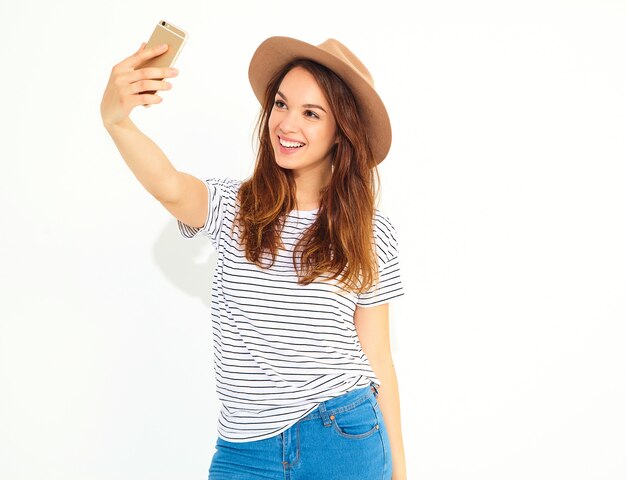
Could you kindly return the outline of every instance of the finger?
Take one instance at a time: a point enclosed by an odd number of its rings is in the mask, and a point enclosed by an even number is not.
[[[133,96],[135,100],[133,103],[136,105],[143,104],[143,106],[147,108],[146,105],[158,104],[162,102],[163,98],[156,94],[140,93],[142,94],[137,94]]]
[[[173,85],[170,82],[157,80],[147,80],[143,79],[145,80],[140,80],[121,87],[120,90],[123,94],[140,94],[145,92],[153,94],[157,91],[166,91],[171,89]]]
[[[147,60],[154,57],[161,55],[166,52],[169,48],[167,44],[164,47],[160,46],[145,48],[145,44],[141,44],[143,45],[140,50],[136,52],[132,55],[124,60],[121,64],[124,68],[132,68],[143,63]]]
[[[137,52],[141,52],[144,48],[146,44],[146,42],[142,42],[141,46],[139,48],[136,52],[137,54]]]
[[[162,80],[168,78],[172,78],[178,76],[178,70],[167,67],[145,67],[126,73],[126,81],[129,83],[133,83],[142,80]]]

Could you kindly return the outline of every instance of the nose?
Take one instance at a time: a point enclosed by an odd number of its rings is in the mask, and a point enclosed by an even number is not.
[[[280,130],[286,134],[292,132],[296,132],[299,128],[296,116],[296,112],[288,111],[283,113],[280,120],[279,125]]]

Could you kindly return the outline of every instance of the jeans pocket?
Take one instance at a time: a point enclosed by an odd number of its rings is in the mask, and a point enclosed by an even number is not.
[[[354,439],[363,439],[369,437],[378,431],[380,427],[378,422],[378,418],[370,401],[366,400],[354,408],[350,410],[338,413],[330,416],[335,431],[342,437]]]

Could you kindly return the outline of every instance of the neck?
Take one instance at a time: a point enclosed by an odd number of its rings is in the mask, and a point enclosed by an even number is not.
[[[306,172],[293,172],[294,178],[296,185],[296,198],[298,210],[312,210],[319,208],[320,200],[320,192],[324,186],[330,182],[332,171],[330,167],[330,162],[322,169],[313,170]]]

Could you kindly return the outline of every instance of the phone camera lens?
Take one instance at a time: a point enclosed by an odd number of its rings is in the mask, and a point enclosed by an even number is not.
[[[162,26],[165,26],[165,22],[162,22]]]

